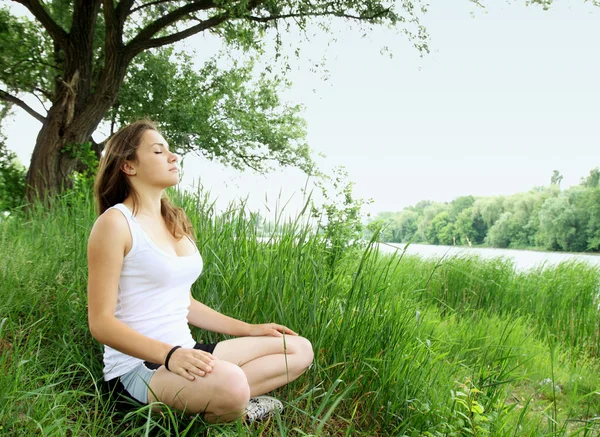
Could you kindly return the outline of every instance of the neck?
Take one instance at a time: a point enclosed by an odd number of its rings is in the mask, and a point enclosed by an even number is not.
[[[138,197],[136,207],[136,215],[140,215],[156,219],[162,218],[161,209],[161,200],[164,190],[159,188],[158,190],[150,190],[138,191]],[[133,211],[133,196],[129,196],[122,202]]]

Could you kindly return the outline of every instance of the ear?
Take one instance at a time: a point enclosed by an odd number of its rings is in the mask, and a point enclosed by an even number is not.
[[[126,161],[124,161],[121,165],[120,169],[126,174],[130,176],[132,176],[136,174],[136,171],[134,167]]]

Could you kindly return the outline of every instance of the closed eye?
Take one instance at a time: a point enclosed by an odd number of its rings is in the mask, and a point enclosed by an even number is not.
[[[164,152],[153,152],[156,154],[161,154]]]

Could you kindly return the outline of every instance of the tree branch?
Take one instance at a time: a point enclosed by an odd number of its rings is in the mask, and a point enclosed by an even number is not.
[[[390,12],[390,9],[385,9],[378,13],[371,16],[359,16],[348,14],[336,12],[326,12],[304,13],[300,14],[296,13],[280,15],[265,17],[261,17],[251,16],[247,17],[249,20],[257,22],[267,22],[281,19],[305,17],[309,16],[313,17],[320,16],[333,16],[341,18],[345,18],[357,20],[370,20],[378,18]]]
[[[63,48],[66,46],[68,35],[66,31],[53,20],[43,7],[39,0],[12,0],[25,6],[43,26],[48,32],[52,39]]]
[[[51,102],[52,102],[54,98],[53,94],[41,88],[37,87],[36,87],[33,89],[39,92]]]
[[[158,45],[154,44],[147,44],[156,33],[191,13],[197,12],[201,10],[209,9],[216,6],[211,0],[194,0],[186,5],[175,10],[161,17],[149,24],[143,29],[139,33],[136,37],[131,40],[127,48],[136,52],[152,47],[156,47],[169,43],[167,42]],[[186,37],[184,36],[171,42],[179,41],[178,40]],[[202,30],[201,29],[187,36],[189,36]]]
[[[32,92],[32,93],[40,103],[46,112],[48,112],[48,110],[45,105],[44,103],[37,94],[34,93],[36,92]]]
[[[116,8],[116,15],[121,27],[119,28],[122,33],[123,26],[126,18],[131,12],[130,10],[133,5],[135,0],[123,0],[119,2]]]
[[[217,7],[212,0],[195,0],[190,3],[169,13],[157,19],[141,30],[137,36],[126,46],[127,54],[133,57],[143,50],[159,47],[179,41],[209,28],[217,26],[230,17],[226,12],[203,21],[192,16],[199,24],[182,31],[163,37],[152,39],[153,35],[182,18],[199,11]],[[250,16],[246,19],[257,22],[267,22],[282,19],[306,16],[332,16],[357,20],[372,20],[385,15],[390,12],[389,7],[371,16],[360,16],[337,12],[294,13],[263,17]],[[170,0],[156,0],[133,9],[137,10],[152,4],[164,3]],[[261,0],[251,0],[247,6],[249,12],[261,2]]]
[[[186,38],[205,30],[216,26],[225,21],[229,17],[228,14],[222,14],[200,22],[200,23],[183,31],[178,32],[161,38],[150,39],[144,42],[139,42],[136,45],[128,44],[128,50],[130,50],[136,54],[146,49],[158,47],[176,42]]]
[[[14,96],[3,90],[0,90],[0,99],[4,100],[8,102],[13,103],[19,106],[43,124],[45,122],[46,118],[34,110],[22,100]]]
[[[105,45],[107,53],[109,53],[109,46],[112,50],[117,49],[120,42],[119,34],[120,26],[118,14],[114,7],[114,4],[112,0],[103,0],[103,14],[104,14],[106,30]],[[124,2],[121,2],[116,9],[123,6]]]
[[[147,3],[143,4],[133,9],[128,12],[128,15],[130,15],[137,11],[147,7],[152,6],[157,4],[166,3],[172,2],[174,0],[157,0]]]
[[[255,163],[258,163],[262,162],[262,158],[256,155],[249,155],[243,154],[234,150],[232,150],[232,154],[242,160],[246,166],[250,167],[258,173],[262,173],[262,171],[256,165],[255,167]]]

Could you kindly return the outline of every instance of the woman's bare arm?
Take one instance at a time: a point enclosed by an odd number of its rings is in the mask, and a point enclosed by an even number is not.
[[[128,355],[159,364],[163,363],[170,349],[174,346],[145,336],[132,329],[114,317],[116,304],[119,280],[125,254],[131,246],[131,236],[127,220],[119,210],[111,209],[99,217],[93,227],[89,237],[87,250],[88,258],[88,321],[91,333],[96,340]]]
[[[283,334],[290,335],[299,335],[285,326],[275,323],[249,324],[222,314],[194,299],[190,292],[190,298],[191,302],[187,319],[190,324],[197,327],[211,331],[240,337],[245,336],[274,336],[279,337]]]
[[[194,299],[190,292],[190,300],[191,302],[187,319],[190,324],[199,328],[219,333],[236,336],[246,336],[250,335],[250,325],[249,324],[222,314],[216,311]]]

